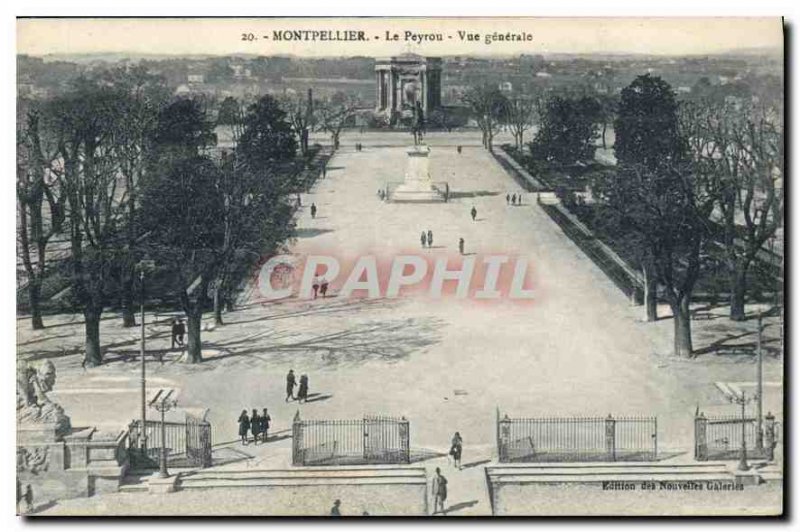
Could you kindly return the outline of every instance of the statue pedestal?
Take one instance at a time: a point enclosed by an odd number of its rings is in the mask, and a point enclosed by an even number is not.
[[[435,188],[431,179],[429,168],[429,159],[430,149],[423,145],[412,146],[407,151],[408,158],[404,182],[393,191],[390,198],[392,202],[411,202],[418,203],[441,202],[445,200],[444,195]]]

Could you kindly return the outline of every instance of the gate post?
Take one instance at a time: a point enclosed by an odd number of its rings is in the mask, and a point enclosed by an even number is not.
[[[615,428],[616,422],[610,413],[605,420],[605,435],[606,451],[609,461],[616,461],[615,450],[616,445],[615,436]]]
[[[774,460],[774,450],[776,445],[775,424],[775,417],[769,412],[765,418],[765,448],[766,458],[769,462]]]
[[[297,410],[293,419],[292,428],[292,464],[295,466],[299,466],[303,465],[302,441],[303,437],[302,422],[299,415],[299,410]]]
[[[507,414],[505,414],[502,420],[498,419],[497,426],[498,424],[498,458],[499,462],[509,462],[508,447],[510,440],[510,433],[511,423],[512,423]]]
[[[400,456],[401,463],[410,464],[410,422],[403,416],[399,422]]]
[[[707,431],[708,420],[701,411],[695,418],[694,427],[695,425],[695,460],[700,461],[704,461],[708,460]]]

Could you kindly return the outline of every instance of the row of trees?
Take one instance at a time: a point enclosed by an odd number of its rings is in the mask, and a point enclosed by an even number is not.
[[[211,292],[230,301],[243,276],[264,253],[291,236],[291,208],[286,200],[288,182],[283,177],[283,166],[294,158],[297,144],[293,127],[279,103],[267,95],[238,112],[240,119],[232,150],[215,153],[216,138],[210,110],[199,100],[170,98],[161,80],[138,68],[123,68],[89,78],[79,78],[69,92],[48,101],[23,101],[19,102],[17,180],[19,249],[28,282],[28,294],[33,328],[42,328],[41,287],[53,266],[54,252],[59,251],[68,265],[68,288],[73,306],[83,312],[85,324],[85,361],[90,366],[101,364],[100,319],[105,308],[119,301],[125,326],[135,325],[134,313],[137,267],[146,258],[155,262],[156,272],[173,289],[188,320],[188,361],[202,360],[200,337],[202,311],[209,307]],[[69,248],[57,250],[51,244],[57,235],[63,235]]]
[[[617,164],[592,174],[591,183],[597,200],[610,209],[613,218],[605,222],[633,237],[628,246],[636,251],[643,270],[645,311],[649,321],[657,320],[657,295],[660,289],[671,308],[675,326],[675,354],[689,357],[692,352],[690,306],[693,291],[705,268],[722,254],[729,273],[730,317],[734,320],[744,320],[747,276],[757,256],[783,223],[784,144],[781,102],[722,101],[678,102],[670,85],[657,76],[639,76],[616,98],[582,94],[554,94],[546,98],[534,95],[506,95],[490,85],[474,87],[463,96],[483,133],[484,146],[491,150],[495,133],[505,126],[513,133],[518,151],[523,146],[522,134],[536,125],[536,133],[529,145],[530,155],[542,171],[553,171],[593,162],[597,141],[602,137],[604,147],[607,124],[613,123],[616,138],[614,148]]]

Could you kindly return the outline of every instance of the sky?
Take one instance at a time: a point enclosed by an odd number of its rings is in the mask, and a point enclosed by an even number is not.
[[[516,18],[242,18],[213,18],[17,19],[17,53],[28,55],[122,53],[133,54],[208,55],[248,54],[267,55],[288,54],[307,57],[340,56],[386,56],[409,52],[425,55],[482,55],[624,53],[665,55],[710,54],[740,49],[768,48],[773,51],[783,49],[782,20],[778,18]],[[364,32],[364,40],[276,41],[274,33],[295,30],[343,32]],[[486,42],[486,36],[496,34],[516,34],[526,40]],[[415,40],[405,33],[416,35],[441,35],[441,41]],[[387,35],[397,34],[398,40],[387,40]],[[477,40],[468,40],[466,34],[478,35]]]

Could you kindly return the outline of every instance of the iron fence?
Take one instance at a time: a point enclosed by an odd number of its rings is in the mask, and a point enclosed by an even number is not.
[[[410,463],[410,437],[409,422],[403,418],[398,418],[387,416],[366,416],[362,419],[340,420],[301,420],[298,413],[293,420],[293,465],[387,464]]]
[[[657,421],[655,417],[568,417],[510,418],[506,415],[501,419],[498,411],[497,424],[497,438],[499,462],[608,461],[649,461],[657,459]]]
[[[742,447],[742,436],[744,431],[745,449],[748,457],[772,460],[777,438],[775,430],[776,424],[774,416],[769,414],[764,418],[762,426],[762,437],[759,439],[759,429],[756,417],[745,417],[733,415],[707,416],[701,413],[695,417],[695,460],[731,460],[739,458]]]
[[[166,447],[168,460],[171,465],[191,467],[209,467],[212,463],[212,435],[211,426],[209,422],[187,414],[185,422],[164,422],[164,436],[162,441],[161,420],[147,420],[145,424],[145,446],[143,450],[140,435],[141,420],[133,420],[129,426],[129,438],[128,453],[132,466],[139,469],[157,468],[159,463],[162,449]]]

